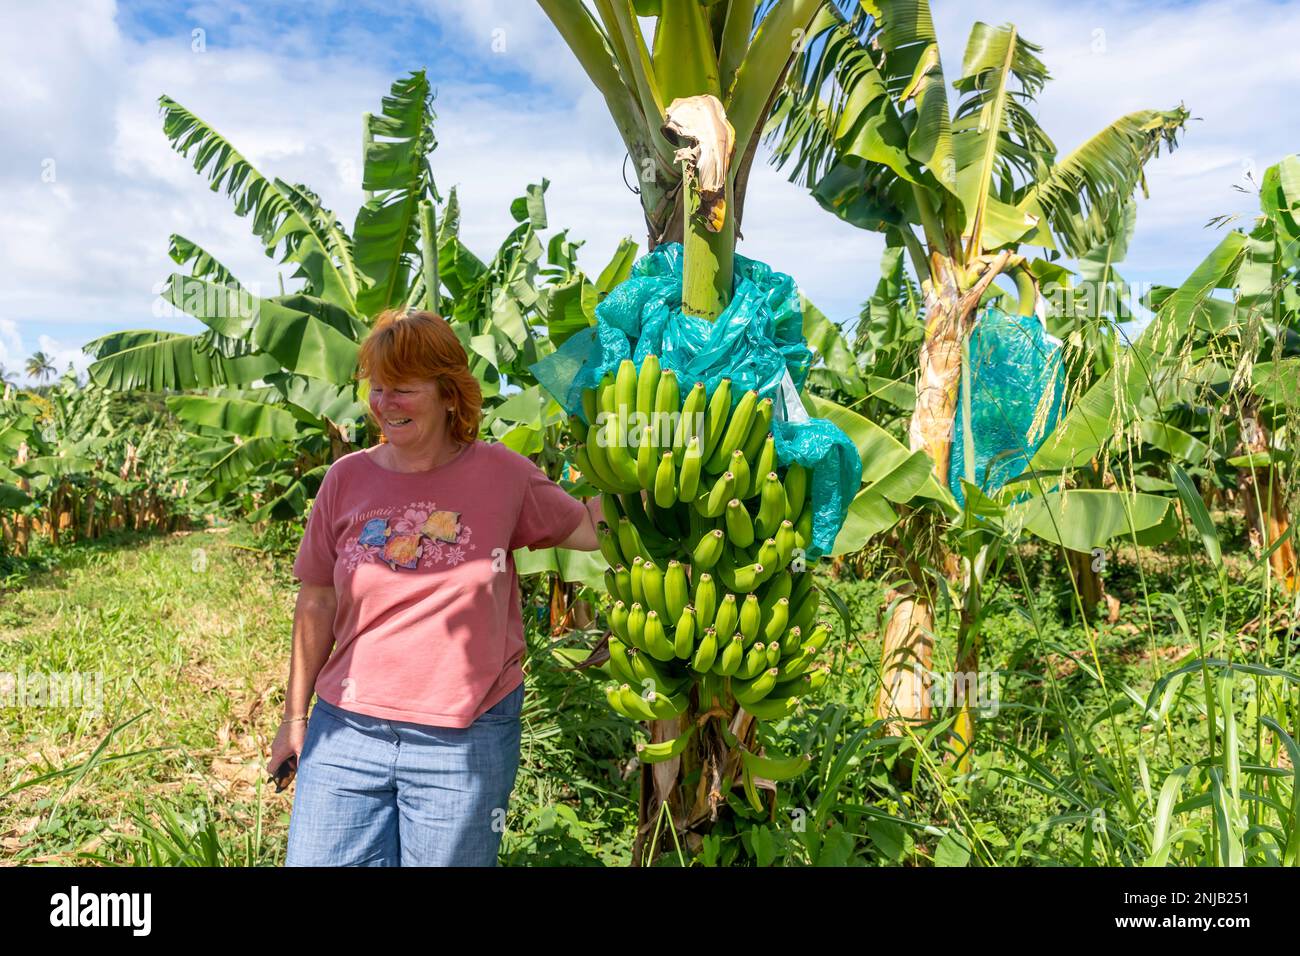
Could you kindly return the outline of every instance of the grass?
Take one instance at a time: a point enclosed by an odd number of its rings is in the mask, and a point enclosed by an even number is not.
[[[844,602],[855,624],[855,640],[838,642],[829,693],[764,732],[773,749],[815,757],[807,773],[781,786],[775,810],[761,819],[737,793],[729,799],[733,812],[708,837],[698,861],[705,865],[981,865],[1294,864],[1300,848],[1295,607],[1264,591],[1252,560],[1228,553],[1222,587],[1204,555],[1173,543],[1160,552],[1113,553],[1106,586],[1123,601],[1119,620],[1085,628],[1076,616],[1052,549],[1027,546],[1005,568],[987,608],[981,664],[1000,673],[998,712],[980,723],[973,771],[959,775],[941,753],[947,711],[912,738],[884,737],[871,711],[878,681],[881,586],[876,580],[823,580]],[[262,771],[283,703],[295,588],[289,572],[297,531],[289,526],[261,539],[236,528],[159,537],[129,535],[36,557],[10,575],[0,606],[0,672],[103,672],[102,708],[0,707],[0,861],[26,864],[277,865],[282,862],[293,790],[276,795]],[[591,645],[594,635],[574,631],[555,642],[530,623],[522,760],[501,852],[506,865],[622,866],[630,861],[639,782],[630,723],[609,711],[595,681],[569,670],[563,654]],[[952,669],[954,622],[940,610],[934,670]],[[1173,677],[1181,666],[1204,658],[1222,661]],[[670,844],[661,865],[685,863]]]

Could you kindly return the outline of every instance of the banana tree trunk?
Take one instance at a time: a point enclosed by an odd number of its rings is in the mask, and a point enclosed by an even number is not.
[[[1290,524],[1280,472],[1270,464],[1259,467],[1240,468],[1238,485],[1252,547],[1259,553],[1270,547],[1287,533]],[[1288,539],[1272,552],[1269,559],[1273,572],[1288,593],[1295,593],[1300,586],[1300,573],[1293,539]],[[1268,453],[1270,444],[1267,429],[1259,417],[1256,404],[1248,399],[1245,404],[1240,454]]]
[[[1097,618],[1099,604],[1104,603],[1106,610],[1106,618],[1109,623],[1114,623],[1118,620],[1120,604],[1118,599],[1106,591],[1104,580],[1099,571],[1093,569],[1094,561],[1092,554],[1067,549],[1066,554],[1067,560],[1072,576],[1078,587],[1080,599],[1085,617],[1091,621]]]
[[[949,458],[962,365],[962,349],[984,290],[1006,267],[1010,254],[1004,251],[990,261],[969,288],[963,288],[955,262],[935,252],[930,256],[930,278],[924,283],[926,308],[925,333],[918,360],[915,409],[909,425],[909,443],[912,450],[924,449],[932,460],[937,481],[946,487],[949,477]],[[929,594],[930,584],[921,570],[925,565],[942,568],[951,578],[956,569],[952,555],[935,546],[924,553],[903,554],[909,581],[888,622],[883,641],[882,683],[877,702],[877,718],[886,720],[886,733],[900,733],[902,722],[924,721],[930,718],[929,679],[933,648],[934,609]],[[920,528],[911,540],[938,540]]]

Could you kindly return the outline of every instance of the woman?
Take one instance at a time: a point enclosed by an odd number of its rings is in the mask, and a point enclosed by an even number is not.
[[[505,446],[478,441],[482,391],[468,368],[466,353],[449,324],[431,312],[381,313],[358,354],[361,375],[370,380],[369,406],[386,442],[335,460],[321,483],[294,566],[299,589],[284,719],[272,747],[270,769],[299,756],[286,865],[494,865],[519,759],[524,643],[518,580],[510,552],[519,547],[596,550],[595,512],[557,486],[530,460]],[[314,689],[317,700],[308,720],[307,711]]]

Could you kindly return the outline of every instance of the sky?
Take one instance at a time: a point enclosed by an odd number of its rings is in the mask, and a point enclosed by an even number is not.
[[[265,175],[309,185],[349,228],[360,203],[361,118],[401,75],[423,67],[435,86],[438,147],[431,158],[440,190],[458,187],[465,240],[480,255],[491,255],[512,225],[509,201],[545,176],[550,224],[584,243],[578,262],[597,273],[624,235],[646,245],[640,206],[622,180],[623,148],[602,101],[536,4],[528,0],[320,0],[313,2],[51,0],[41,4],[0,0],[6,27],[0,36],[0,346],[0,366],[26,385],[25,362],[39,348],[61,372],[90,364],[80,347],[95,337],[126,328],[197,332],[204,326],[162,304],[156,292],[175,267],[167,255],[168,235],[178,232],[206,248],[254,290],[273,294],[278,272],[224,192],[215,194],[163,137],[157,98],[170,95],[222,133]],[[1139,200],[1136,233],[1121,273],[1131,282],[1178,283],[1221,237],[1210,217],[1236,213],[1247,226],[1258,205],[1249,179],[1299,147],[1300,2],[1175,3],[934,1],[947,78],[957,77],[970,24],[1013,22],[1035,44],[1052,77],[1034,111],[1063,156],[1113,119],[1137,109],[1187,106],[1193,117],[1176,151],[1148,165],[1149,198]],[[772,166],[756,162],[746,201],[740,252],[792,275],[803,292],[836,322],[853,322],[877,281],[882,237],[842,224]]]

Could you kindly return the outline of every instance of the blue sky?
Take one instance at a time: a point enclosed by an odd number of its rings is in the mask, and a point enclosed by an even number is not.
[[[375,108],[395,77],[425,67],[437,89],[439,147],[432,158],[441,189],[459,187],[467,242],[489,254],[510,227],[509,200],[545,175],[551,224],[586,242],[579,259],[596,271],[625,234],[645,245],[639,205],[621,182],[623,150],[601,103],[537,6],[529,0],[394,0],[387,2],[276,3],[67,0],[59,4],[12,6],[0,42],[0,134],[5,142],[0,171],[0,365],[16,371],[37,348],[53,355],[58,369],[89,364],[79,346],[98,335],[127,327],[199,331],[199,323],[161,308],[154,291],[174,268],[166,254],[168,234],[178,232],[210,249],[254,289],[274,290],[277,272],[223,193],[216,195],[166,143],[156,107],[159,94],[171,95],[221,131],[265,174],[306,183],[350,226],[359,202],[360,114]],[[1300,3],[1050,2],[933,2],[947,74],[956,77],[971,22],[1013,22],[1035,43],[1054,78],[1038,101],[1037,114],[1063,154],[1118,116],[1136,109],[1186,103],[1194,117],[1177,151],[1149,166],[1150,198],[1139,204],[1136,235],[1123,271],[1131,282],[1178,282],[1218,240],[1204,225],[1212,215],[1254,213],[1255,197],[1237,190],[1287,153],[1299,151]],[[852,320],[876,281],[881,238],[837,222],[773,168],[755,165],[739,251],[791,274],[819,308],[838,321]]]

